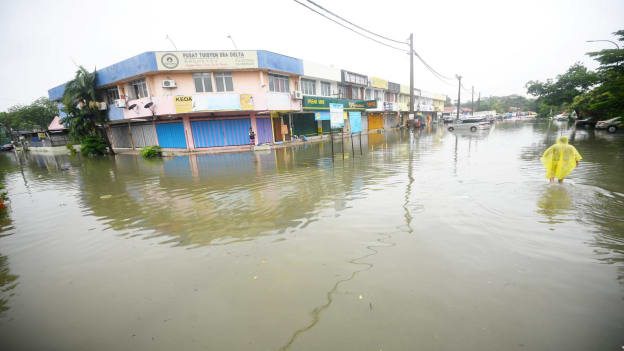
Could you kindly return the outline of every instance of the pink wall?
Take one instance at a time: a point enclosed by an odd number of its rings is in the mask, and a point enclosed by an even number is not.
[[[151,97],[128,101],[127,106],[138,104],[134,110],[124,109],[124,119],[128,119],[152,116],[152,111],[143,107],[150,101],[154,103],[153,111],[155,115],[163,115],[176,114],[173,97],[183,95],[207,95],[222,94],[218,92],[206,93],[196,93],[193,78],[191,72],[166,72],[149,75],[145,77],[148,90]],[[276,110],[281,111],[301,110],[301,101],[292,99],[290,93],[281,93],[269,92],[268,72],[257,71],[232,71],[234,94],[251,94],[253,98],[254,111]],[[162,81],[169,79],[175,80],[177,88],[162,88]],[[298,89],[298,79],[295,75],[290,78],[290,92]],[[126,84],[120,84],[125,91],[129,88]],[[213,80],[213,89],[216,87]]]
[[[161,115],[176,114],[172,97],[168,96],[153,96],[145,98],[127,101],[127,107],[123,109],[124,115],[124,119],[129,119],[143,117],[152,117],[152,109],[143,107],[149,102],[153,102],[153,115]],[[135,103],[138,106],[131,110],[127,108]]]

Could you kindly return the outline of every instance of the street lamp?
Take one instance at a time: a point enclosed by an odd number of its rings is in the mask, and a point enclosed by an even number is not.
[[[588,40],[585,42],[609,42],[615,45],[618,50],[620,49],[619,45],[615,42],[610,40]]]

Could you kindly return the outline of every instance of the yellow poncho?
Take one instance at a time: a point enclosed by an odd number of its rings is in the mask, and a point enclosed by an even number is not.
[[[576,167],[577,161],[583,159],[574,146],[568,144],[568,140],[567,136],[561,136],[557,141],[557,143],[553,145],[546,150],[541,158],[541,162],[545,165],[547,171],[546,178],[554,178],[563,179]]]

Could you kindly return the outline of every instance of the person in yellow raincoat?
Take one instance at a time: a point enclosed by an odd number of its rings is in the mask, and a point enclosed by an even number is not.
[[[549,147],[544,153],[541,158],[541,161],[547,170],[546,177],[550,179],[550,184],[554,184],[554,178],[558,178],[558,182],[562,183],[564,179],[579,163],[582,158],[581,156],[574,146],[568,144],[568,136],[562,136],[557,139],[557,143]]]

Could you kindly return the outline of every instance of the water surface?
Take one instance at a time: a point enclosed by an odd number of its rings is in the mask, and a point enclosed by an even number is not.
[[[365,136],[346,140],[344,155],[340,142],[335,142],[333,162],[330,143],[309,144],[263,152],[181,156],[148,161],[129,155],[87,160],[82,157],[0,154],[0,173],[11,199],[9,212],[0,221],[0,348],[8,350],[600,350],[621,350],[624,340],[624,135],[572,130],[566,124],[506,122],[485,133],[447,133],[443,128],[410,132],[405,131]],[[567,135],[585,159],[563,185],[548,186],[538,157],[560,135]]]

